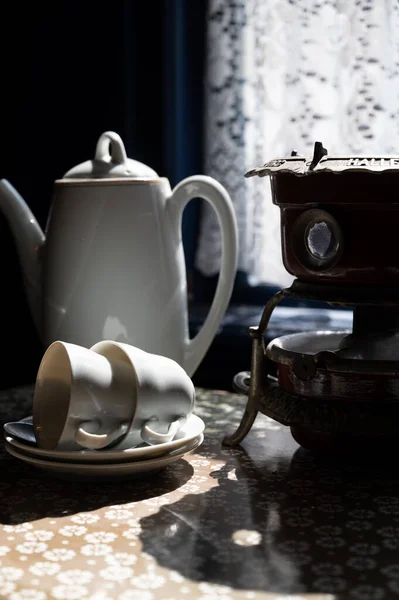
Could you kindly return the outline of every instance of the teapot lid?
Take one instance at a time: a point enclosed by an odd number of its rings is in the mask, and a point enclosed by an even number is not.
[[[252,169],[245,174],[245,177],[273,175],[281,173],[290,173],[300,176],[305,176],[318,173],[325,173],[360,172],[379,173],[389,171],[399,171],[399,156],[373,156],[369,155],[365,156],[335,156],[329,155],[327,149],[323,147],[322,142],[315,142],[314,146],[313,157],[308,157],[298,154],[294,149],[289,157],[274,159],[259,167]]]
[[[98,140],[94,159],[82,163],[72,168],[64,174],[63,179],[87,179],[110,178],[149,178],[153,179],[159,177],[155,171],[146,165],[140,162],[127,157],[125,148],[122,139],[117,133],[111,131],[107,131],[102,134]]]

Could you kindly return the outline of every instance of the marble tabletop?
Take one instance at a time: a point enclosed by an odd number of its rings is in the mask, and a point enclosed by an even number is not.
[[[205,441],[199,449],[159,473],[118,483],[77,483],[56,479],[10,456],[0,446],[0,598],[10,600],[171,600],[194,598],[200,600],[269,599],[280,600],[325,599],[381,600],[399,595],[399,480],[395,472],[396,462],[352,463],[349,458],[341,463],[314,457],[297,446],[287,428],[260,414],[240,449],[227,449],[220,445],[225,433],[234,430],[241,416],[245,401],[244,397],[226,392],[198,390],[196,413],[206,421]],[[26,387],[0,393],[0,418],[1,422],[31,414],[32,388]]]

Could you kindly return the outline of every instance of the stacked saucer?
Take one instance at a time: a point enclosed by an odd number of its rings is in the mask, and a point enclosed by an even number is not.
[[[71,477],[75,479],[83,479],[109,480],[125,478],[157,471],[163,469],[199,447],[203,440],[204,422],[197,415],[191,414],[184,425],[177,432],[173,440],[155,445],[142,444],[134,448],[120,449],[109,448],[106,452],[102,451],[85,449],[79,450],[45,450],[37,446],[33,425],[31,417],[18,422],[8,423],[4,425],[6,449],[11,455],[35,467],[59,476]]]

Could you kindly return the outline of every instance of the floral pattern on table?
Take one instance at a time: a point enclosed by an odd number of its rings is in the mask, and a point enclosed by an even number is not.
[[[229,449],[221,446],[222,436],[236,428],[245,404],[245,398],[236,394],[198,390],[196,413],[206,421],[205,441],[197,451],[157,474],[112,484],[80,483],[56,479],[19,461],[0,449],[1,472],[0,487],[0,598],[10,600],[172,600],[191,597],[201,600],[264,599],[282,600],[329,599],[377,600],[396,597],[399,591],[399,480],[388,464],[340,462],[314,457],[297,446],[287,428],[260,414],[241,448]],[[25,403],[21,402],[21,391],[8,394],[8,418],[13,418],[14,403],[19,417],[31,410],[31,388],[24,388]]]

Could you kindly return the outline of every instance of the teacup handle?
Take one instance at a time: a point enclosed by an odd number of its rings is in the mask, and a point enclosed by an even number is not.
[[[143,441],[150,445],[155,445],[172,441],[178,431],[183,425],[186,420],[186,417],[182,417],[177,420],[171,423],[166,434],[162,434],[155,431],[148,424],[155,421],[150,420],[145,423],[141,430],[141,437]]]
[[[122,423],[112,431],[102,434],[90,433],[83,428],[86,426],[93,423],[92,421],[83,422],[75,434],[75,441],[83,447],[95,450],[104,448],[123,435],[128,431],[130,424],[128,423]]]

